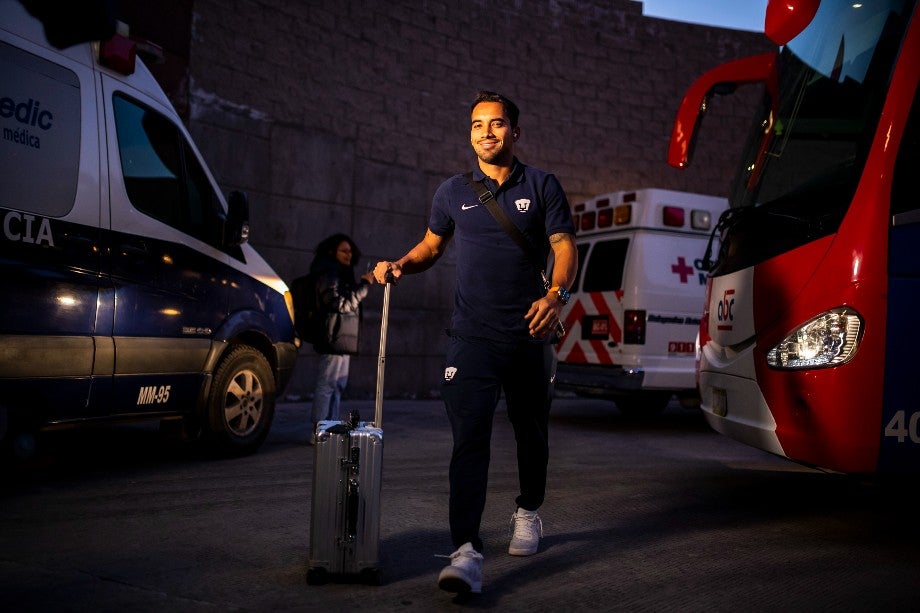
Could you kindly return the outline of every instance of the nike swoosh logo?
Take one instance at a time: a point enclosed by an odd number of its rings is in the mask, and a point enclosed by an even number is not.
[[[479,206],[479,204],[475,204],[471,205],[470,205],[465,204],[461,205],[461,210],[468,210]]]

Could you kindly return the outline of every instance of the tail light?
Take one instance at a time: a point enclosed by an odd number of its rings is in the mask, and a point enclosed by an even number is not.
[[[641,345],[645,344],[646,328],[646,310],[626,310],[624,314],[624,321],[623,340],[624,344],[636,344]]]

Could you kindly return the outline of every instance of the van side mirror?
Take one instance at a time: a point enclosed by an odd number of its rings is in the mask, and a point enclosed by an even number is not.
[[[248,196],[243,192],[235,190],[228,195],[228,210],[224,230],[224,242],[226,246],[231,246],[240,245],[247,242],[250,233],[249,220],[249,207]]]

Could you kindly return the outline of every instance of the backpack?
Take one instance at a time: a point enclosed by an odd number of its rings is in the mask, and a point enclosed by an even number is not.
[[[309,273],[293,280],[290,287],[293,300],[295,316],[294,323],[298,335],[304,342],[314,344],[325,339],[324,326],[324,312],[316,290],[317,275]]]

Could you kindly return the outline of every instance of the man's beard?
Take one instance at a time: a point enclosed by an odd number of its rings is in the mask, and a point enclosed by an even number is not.
[[[487,164],[494,164],[502,162],[508,155],[507,149],[499,149],[491,151],[485,151],[480,148],[476,148],[476,154],[481,161]]]

